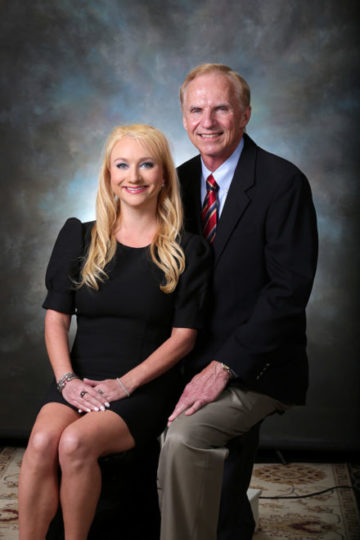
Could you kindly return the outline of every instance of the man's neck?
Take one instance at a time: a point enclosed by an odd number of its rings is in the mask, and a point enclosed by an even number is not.
[[[201,157],[203,162],[207,169],[211,172],[215,172],[234,152],[238,146],[238,145],[240,141],[238,141],[236,145],[220,156],[213,156],[201,154]]]
[[[237,145],[228,152],[220,157],[221,156],[212,156],[200,154],[203,163],[208,170],[212,173],[214,172],[230,158],[235,152],[239,147],[242,139],[241,138]],[[243,145],[244,144],[242,144],[241,149]]]

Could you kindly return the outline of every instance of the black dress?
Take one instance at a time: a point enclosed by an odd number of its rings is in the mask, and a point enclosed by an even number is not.
[[[46,284],[48,291],[43,307],[68,314],[77,314],[77,332],[71,352],[72,368],[81,378],[86,377],[98,380],[119,377],[140,363],[169,337],[172,327],[201,328],[209,274],[211,266],[210,248],[202,237],[185,233],[181,242],[186,258],[186,267],[174,292],[170,294],[163,293],[159,287],[163,279],[163,272],[152,262],[148,248],[131,248],[118,243],[115,256],[105,270],[109,276],[97,291],[84,286],[78,289],[74,286],[90,240],[90,234],[94,221],[83,224],[75,218],[69,218],[61,230],[55,244],[46,273]],[[141,444],[159,435],[166,425],[167,418],[173,409],[181,390],[181,378],[179,364],[158,378],[138,388],[130,397],[112,402],[110,408],[124,419],[137,444]],[[45,401],[62,403],[71,407],[57,390],[54,379]]]

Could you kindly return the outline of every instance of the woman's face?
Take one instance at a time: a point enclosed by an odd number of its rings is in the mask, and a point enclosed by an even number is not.
[[[133,208],[156,209],[158,196],[164,183],[162,164],[157,161],[151,154],[148,148],[132,137],[126,136],[116,143],[110,155],[110,179],[112,191],[119,198],[121,205],[125,205]]]

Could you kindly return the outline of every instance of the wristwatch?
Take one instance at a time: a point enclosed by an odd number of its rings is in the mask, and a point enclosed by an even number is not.
[[[223,369],[228,372],[230,380],[231,379],[233,379],[237,377],[236,373],[228,366],[226,364],[222,363],[221,364],[222,369]]]

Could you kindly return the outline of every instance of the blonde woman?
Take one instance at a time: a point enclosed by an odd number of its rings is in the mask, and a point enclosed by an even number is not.
[[[209,249],[205,240],[198,236],[182,233],[182,212],[176,174],[166,139],[156,128],[140,124],[115,128],[107,140],[96,202],[96,222],[82,223],[74,218],[69,219],[59,233],[47,270],[46,280],[48,294],[43,305],[47,310],[45,320],[45,340],[54,375],[54,381],[36,420],[23,461],[19,485],[19,518],[20,540],[44,539],[60,501],[63,515],[66,540],[85,540],[92,522],[101,488],[101,474],[98,463],[99,456],[125,451],[153,439],[161,433],[179,395],[179,370],[177,364],[193,347],[201,321],[210,265]],[[68,345],[68,333],[71,317],[75,312],[77,320],[77,333],[71,352]],[[62,484],[58,485],[57,468],[61,464]]]

